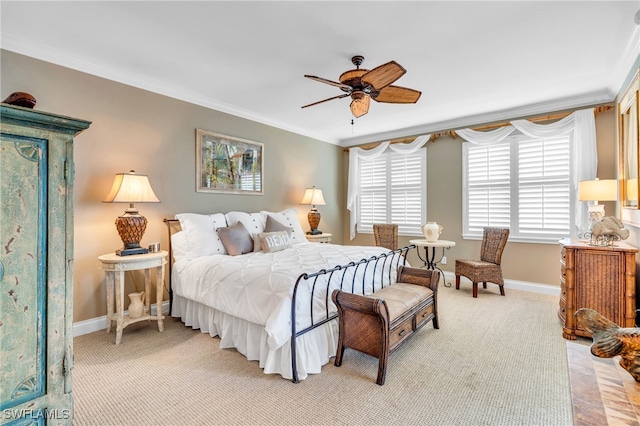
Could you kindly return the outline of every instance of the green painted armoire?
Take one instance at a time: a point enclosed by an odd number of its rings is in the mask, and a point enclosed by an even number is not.
[[[70,424],[73,416],[72,382],[73,352],[72,319],[73,311],[73,140],[76,135],[90,126],[90,122],[5,104],[0,104],[0,368],[0,425]]]

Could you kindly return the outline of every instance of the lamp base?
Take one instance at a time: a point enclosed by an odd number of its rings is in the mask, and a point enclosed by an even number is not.
[[[311,235],[318,235],[323,233],[317,229],[319,225],[321,219],[321,215],[314,206],[308,214],[308,219],[310,227],[311,230],[306,233],[306,234]]]
[[[144,254],[148,253],[148,249],[140,246],[140,242],[146,229],[147,219],[138,213],[137,209],[132,204],[129,209],[126,209],[124,215],[117,218],[115,222],[118,232],[123,243],[123,248],[116,250],[116,255],[123,256],[140,254]]]
[[[114,253],[119,256],[124,256],[142,254],[146,254],[149,252],[147,248],[139,247],[138,248],[118,249]]]
[[[600,204],[593,204],[595,205],[590,205],[588,209],[589,221],[590,229],[597,222],[603,218],[605,214],[604,205]]]

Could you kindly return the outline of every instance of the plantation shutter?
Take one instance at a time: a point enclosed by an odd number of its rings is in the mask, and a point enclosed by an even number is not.
[[[389,172],[390,178],[390,195],[391,201],[389,215],[390,219],[388,223],[394,223],[399,225],[399,233],[406,234],[414,232],[419,229],[423,224],[423,204],[421,194],[426,193],[423,189],[422,182],[424,181],[423,164],[421,160],[424,156],[424,149],[416,154],[406,155],[392,153],[389,160],[390,168]]]
[[[523,235],[540,236],[553,236],[567,234],[570,227],[570,179],[569,160],[570,141],[568,136],[543,139],[520,139],[518,146],[519,194],[519,233]]]
[[[369,226],[372,230],[372,223],[386,223],[387,211],[387,202],[386,198],[387,194],[387,164],[386,156],[383,155],[373,160],[367,161],[361,161],[360,181],[361,185],[360,192],[360,216],[359,225],[365,229]]]
[[[405,154],[394,152],[387,152],[373,160],[361,160],[360,165],[360,217],[358,221],[358,230],[365,232],[372,232],[373,223],[391,223],[398,224],[398,230],[400,234],[409,235],[421,235],[420,228],[425,221],[426,215],[425,197],[426,191],[426,150],[422,149],[412,154]]]
[[[467,230],[472,233],[481,233],[484,226],[510,227],[511,201],[511,184],[510,165],[511,161],[510,142],[506,141],[487,145],[473,145],[468,143],[464,145],[468,152],[466,156],[467,162],[466,185],[467,191]]]

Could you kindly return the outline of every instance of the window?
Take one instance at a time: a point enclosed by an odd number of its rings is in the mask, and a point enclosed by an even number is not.
[[[426,213],[426,149],[420,149],[415,153],[406,155],[390,151],[383,154],[372,160],[360,160],[359,175],[360,174],[358,232],[372,233],[374,223],[391,223],[398,224],[399,235],[421,235],[420,226],[425,223]]]
[[[570,149],[571,139],[570,135],[540,139],[522,135],[508,137],[504,141],[483,145],[463,143],[463,237],[468,238],[482,238],[482,227],[489,226],[510,227],[510,240],[532,242],[551,242],[556,243],[558,239],[569,235],[572,216],[570,186]]]

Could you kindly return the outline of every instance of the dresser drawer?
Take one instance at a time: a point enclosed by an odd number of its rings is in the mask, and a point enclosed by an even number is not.
[[[415,318],[411,317],[399,324],[390,331],[389,340],[389,349],[391,350],[412,334],[413,330],[413,322]]]
[[[430,304],[422,309],[416,313],[415,318],[415,325],[414,329],[417,329],[433,318],[434,314],[434,305]]]

